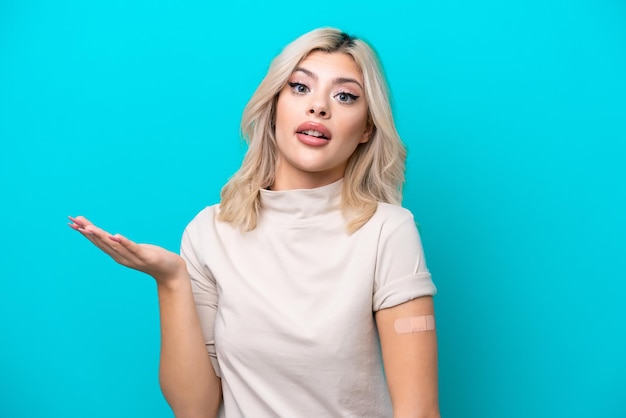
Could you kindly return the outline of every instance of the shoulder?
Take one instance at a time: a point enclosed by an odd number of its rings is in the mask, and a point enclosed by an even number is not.
[[[377,210],[370,220],[362,227],[362,234],[376,240],[379,246],[384,246],[389,243],[395,242],[399,245],[404,245],[401,243],[416,242],[420,241],[418,228],[412,212],[408,209],[398,205],[386,203],[378,203]]]
[[[204,208],[196,214],[186,226],[185,229],[185,233],[190,234],[197,234],[210,229],[212,225],[214,225],[217,219],[217,215],[219,214],[219,204],[215,204]]]
[[[411,211],[401,206],[383,202],[379,202],[375,213],[369,221],[384,228],[393,228],[403,224],[411,224],[415,225],[414,217]]]

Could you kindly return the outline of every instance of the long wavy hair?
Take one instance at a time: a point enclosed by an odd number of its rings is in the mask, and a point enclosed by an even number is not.
[[[401,204],[405,170],[406,150],[397,132],[391,109],[388,87],[377,55],[366,42],[333,28],[320,28],[304,34],[288,45],[273,60],[266,75],[254,93],[244,109],[241,122],[241,132],[248,145],[241,167],[222,188],[219,220],[228,222],[245,231],[254,230],[261,207],[260,189],[273,185],[277,159],[277,149],[274,126],[277,99],[280,92],[299,63],[313,51],[338,52],[350,55],[361,71],[364,79],[364,95],[368,108],[369,123],[374,126],[369,141],[359,145],[348,161],[344,176],[342,195],[342,212],[346,221],[347,232],[353,233],[366,223],[376,211],[378,202]]]

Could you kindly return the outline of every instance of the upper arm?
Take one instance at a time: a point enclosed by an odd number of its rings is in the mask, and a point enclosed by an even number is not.
[[[434,315],[433,300],[431,296],[425,296],[376,312],[376,321],[380,337],[385,372],[394,412],[394,417],[439,417],[438,400],[437,355],[437,342],[435,330],[404,333],[398,333],[394,327],[395,321],[399,319],[429,315]]]
[[[398,333],[394,327],[395,321],[402,318],[416,317],[434,314],[433,299],[436,290],[426,265],[421,240],[412,216],[407,210],[400,210],[386,222],[381,231],[378,245],[373,304],[382,350],[386,378],[391,397],[395,418],[406,417],[438,417],[437,362],[437,344],[435,330],[409,333]]]
[[[396,306],[421,296],[435,294],[436,290],[427,267],[420,237],[412,215],[404,209],[396,209],[398,212],[382,226],[378,240],[378,247],[374,279],[373,300],[373,312]]]
[[[205,344],[212,364],[217,376],[221,378],[221,373],[217,359],[214,337],[214,328],[215,318],[217,314],[218,302],[217,284],[211,272],[203,259],[202,255],[207,249],[203,247],[203,241],[198,235],[197,231],[193,228],[188,227],[183,234],[180,251],[181,257],[185,260],[189,277],[191,282],[193,297],[197,312]]]

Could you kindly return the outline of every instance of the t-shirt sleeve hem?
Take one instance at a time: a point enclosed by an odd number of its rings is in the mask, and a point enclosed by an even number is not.
[[[430,272],[419,272],[391,282],[378,290],[373,297],[373,311],[375,312],[382,309],[394,307],[405,302],[424,296],[431,296],[436,294],[436,288],[431,279]]]

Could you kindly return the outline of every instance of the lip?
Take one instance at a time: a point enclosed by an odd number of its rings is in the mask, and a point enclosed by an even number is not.
[[[331,139],[331,131],[322,124],[314,122],[309,121],[301,124],[297,127],[296,132],[299,136],[305,136],[319,140],[328,141]],[[322,133],[325,138],[318,138],[301,133],[308,130],[314,130]]]

